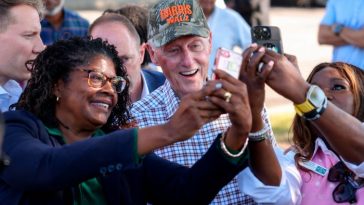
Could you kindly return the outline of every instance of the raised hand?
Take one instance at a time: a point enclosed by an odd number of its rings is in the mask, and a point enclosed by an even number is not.
[[[252,121],[251,112],[249,102],[248,94],[246,85],[242,82],[236,79],[225,72],[221,70],[216,70],[215,73],[220,80],[215,81],[211,81],[207,84],[213,84],[216,86],[221,88],[216,90],[213,95],[209,96],[209,100],[217,105],[227,113],[228,113],[230,120],[232,124],[226,138],[226,145],[233,149],[240,149],[244,143],[247,136],[251,129]]]
[[[265,92],[265,82],[269,73],[273,67],[274,63],[275,62],[271,61],[265,64],[261,61],[265,53],[265,48],[255,45],[257,44],[252,44],[252,46],[245,50],[243,54],[243,60],[241,68],[240,73],[239,79],[247,85],[249,96],[250,105],[252,112],[253,118],[253,122],[255,117],[261,118],[261,113],[264,106]]]
[[[273,71],[274,61],[270,60],[265,62],[263,60],[266,50],[264,47],[258,46],[256,44],[252,44],[249,48],[244,51],[243,58],[239,79],[247,84],[252,115],[252,128],[251,132],[256,134],[267,128],[262,118],[262,113],[264,105],[265,95],[265,81],[267,81],[269,74]],[[281,174],[281,170],[279,164],[269,140],[254,141],[251,137],[249,142],[250,160],[250,169],[254,174],[262,183],[276,186],[280,184]]]
[[[177,110],[167,123],[160,125],[142,128],[139,129],[138,134],[138,154],[143,155],[157,149],[174,143],[180,141],[186,140],[193,136],[203,125],[216,119],[225,111],[211,101],[209,96],[216,92],[217,87],[213,84],[208,84],[201,90],[197,92],[189,94],[183,97]]]
[[[178,109],[166,125],[170,127],[170,130],[174,133],[177,138],[174,140],[179,141],[187,139],[195,134],[203,125],[216,119],[224,112],[222,109],[210,101],[207,96],[211,95],[217,88],[212,84],[208,84],[200,91],[193,93],[187,95],[182,98],[180,105]]]
[[[305,93],[309,86],[309,84],[304,80],[299,71],[296,64],[292,63],[286,56],[281,55],[269,50],[266,50],[261,62],[267,63],[274,60],[274,65],[267,77],[266,82],[271,88],[283,96],[291,100],[295,103],[302,103],[305,98]],[[298,92],[301,95],[297,95]]]

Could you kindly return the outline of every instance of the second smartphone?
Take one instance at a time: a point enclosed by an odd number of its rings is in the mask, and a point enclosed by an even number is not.
[[[279,28],[274,26],[253,26],[251,30],[251,34],[252,42],[265,47],[278,53],[283,54],[283,49],[281,36]]]

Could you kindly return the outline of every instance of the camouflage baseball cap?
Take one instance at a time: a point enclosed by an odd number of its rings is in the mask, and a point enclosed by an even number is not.
[[[166,44],[179,37],[189,35],[195,35],[203,37],[208,37],[210,31],[208,27],[206,19],[201,8],[198,3],[194,0],[162,0],[151,8],[149,12],[148,25],[148,38],[156,47],[160,47]]]

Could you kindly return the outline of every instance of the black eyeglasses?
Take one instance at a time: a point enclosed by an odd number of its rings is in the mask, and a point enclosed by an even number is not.
[[[340,203],[347,202],[351,203],[355,203],[357,202],[356,195],[356,190],[364,186],[364,180],[361,178],[355,178],[355,174],[345,166],[345,164],[341,161],[330,168],[328,176],[328,181],[333,182],[339,182],[338,186],[333,190],[333,198],[335,202]]]
[[[125,89],[126,85],[126,81],[123,77],[119,76],[117,76],[110,78],[101,72],[96,71],[92,70],[84,69],[76,69],[88,73],[88,85],[91,87],[95,88],[99,88],[103,87],[106,83],[108,81],[111,83],[114,89],[117,93],[120,93]]]

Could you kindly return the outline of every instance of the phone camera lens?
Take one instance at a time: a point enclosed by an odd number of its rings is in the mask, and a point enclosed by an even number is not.
[[[253,32],[255,38],[259,40],[269,40],[271,38],[271,34],[269,28],[265,27],[256,27],[255,30],[254,34]]]

